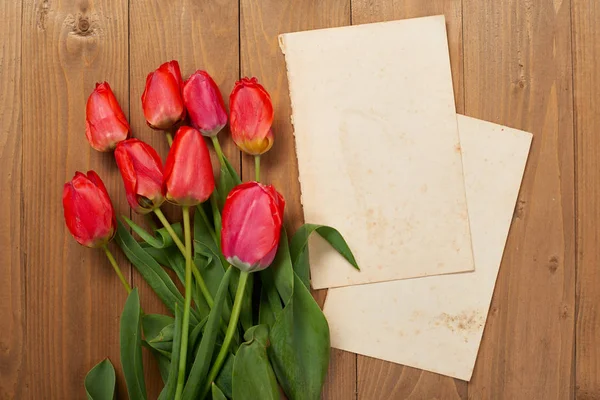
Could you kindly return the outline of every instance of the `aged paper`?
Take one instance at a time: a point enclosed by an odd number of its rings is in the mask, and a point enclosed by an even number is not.
[[[462,146],[466,188],[475,260],[475,271],[457,274],[333,289],[329,290],[324,308],[331,330],[331,342],[333,347],[446,375],[469,381],[472,374],[497,276],[531,142],[531,134],[463,116],[457,116]]]
[[[413,19],[302,32],[280,35],[280,44],[286,58],[305,222],[330,225],[339,229],[349,243],[361,268],[361,273],[348,267],[347,263],[318,238],[311,240],[310,247],[312,286],[316,288],[336,287],[468,271],[474,268],[446,32],[444,16]]]

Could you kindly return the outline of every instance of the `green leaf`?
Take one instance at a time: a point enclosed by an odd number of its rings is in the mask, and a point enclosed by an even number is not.
[[[293,265],[293,269],[307,289],[310,290],[310,268],[309,253],[308,246],[306,246],[303,251],[301,251]]]
[[[324,239],[357,270],[360,270],[352,252],[342,235],[334,228],[325,225],[309,224],[305,224],[297,230],[292,239],[290,245],[290,252],[293,265],[296,272],[305,286],[309,289],[309,272],[308,249],[308,238],[315,231]]]
[[[167,256],[167,252],[171,250],[170,248],[166,249],[157,249],[151,246],[145,242],[140,242],[140,247],[144,249],[144,251],[154,258],[157,263],[165,267],[170,267],[169,262]]]
[[[189,342],[188,349],[189,351],[193,351],[199,344],[199,339],[200,341],[202,331],[208,320],[208,316],[204,318],[192,329],[189,339],[188,344]],[[192,358],[191,356],[190,359]]]
[[[84,384],[88,400],[114,400],[115,384],[116,379],[114,367],[108,359],[104,359],[89,371],[85,378]]]
[[[220,390],[213,382],[211,388],[212,400],[227,400],[227,399],[221,390]]]
[[[161,300],[172,313],[176,303],[182,309],[184,300],[181,294],[169,276],[154,259],[137,243],[124,225],[118,220],[118,225],[116,239],[117,242],[128,259],[136,268]],[[199,319],[196,310],[192,310],[190,317],[191,324],[197,324]]]
[[[183,400],[191,400],[197,397],[201,389],[205,384],[205,380],[211,363],[222,314],[223,304],[228,292],[229,278],[230,280],[232,268],[229,268],[225,274],[215,297],[213,307],[209,315],[200,344],[185,386],[182,397]]]
[[[267,292],[267,288],[263,286],[261,289],[260,301],[259,306],[259,324],[266,324],[270,329],[275,321],[275,314],[270,305]],[[276,300],[279,301],[279,298]]]
[[[141,334],[140,305],[137,287],[129,294],[122,313],[120,323],[120,332],[121,362],[129,396],[130,399],[147,399],[144,377],[142,355]]]
[[[154,236],[146,231],[146,230],[125,216],[122,217],[132,229],[135,232],[140,236],[140,238],[154,248],[160,249],[167,248],[175,244],[171,236],[165,228],[162,228],[155,230],[156,236]],[[181,223],[177,223],[171,225],[176,234],[181,238],[182,236],[182,230]]]
[[[159,336],[162,330],[166,327],[170,325],[172,327],[174,323],[174,319],[169,316],[161,314],[144,314],[142,317],[142,327],[144,334],[145,339],[149,341]]]
[[[236,354],[233,372],[233,398],[237,400],[252,400],[256,399],[267,400],[279,400],[280,396],[278,383],[272,367],[267,356],[268,328],[266,325],[258,325],[250,328],[245,334],[244,337],[246,341],[241,345]]]
[[[226,396],[228,398],[233,398],[233,390],[232,388],[233,384],[232,380],[233,368],[235,361],[235,354],[230,353],[226,359],[215,381],[216,383]]]
[[[166,383],[158,398],[160,400],[169,400],[174,398],[177,384],[180,350],[182,325],[182,313],[176,305],[175,314],[174,330],[173,334],[172,351],[171,360]]]
[[[324,315],[306,287],[302,283],[298,276],[294,274],[294,291],[292,299],[284,308],[271,330],[270,335],[271,346],[268,350],[268,354],[279,382],[290,400],[301,399],[305,400],[319,399],[327,372],[330,352],[330,343],[329,328]]]
[[[221,167],[219,176],[217,180],[217,190],[219,194],[219,206],[221,210],[227,197],[230,191],[237,185],[241,184],[241,180],[237,172],[232,166],[226,157],[224,156],[225,165]]]
[[[167,382],[169,372],[171,363],[169,358],[161,354],[154,352],[153,353],[156,358],[160,374],[164,384],[165,383]]]
[[[178,277],[183,286],[185,283],[185,266],[186,262],[185,258],[178,248],[174,247],[165,251],[168,260],[168,264]],[[200,319],[208,315],[210,308],[197,284],[192,286],[192,298],[196,307],[193,310],[199,319]],[[193,260],[194,264],[197,260]]]
[[[267,275],[271,273],[273,278],[274,284],[284,304],[287,304],[292,296],[293,290],[294,274],[288,246],[286,230],[282,227],[280,235],[279,247],[273,262],[270,267],[266,269]]]

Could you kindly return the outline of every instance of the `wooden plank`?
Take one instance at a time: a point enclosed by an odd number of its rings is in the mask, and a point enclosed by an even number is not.
[[[599,193],[600,177],[600,164],[598,158],[600,151],[600,139],[598,135],[600,128],[600,117],[598,113],[600,106],[600,71],[597,64],[600,59],[600,4],[593,0],[572,0],[573,63],[574,85],[575,135],[577,162],[576,166],[577,228],[577,257],[576,340],[576,397],[582,400],[600,398],[600,324],[600,314],[597,310],[600,303],[600,272],[598,268],[600,261],[599,237],[600,209]]]
[[[209,72],[222,91],[226,104],[233,86],[239,75],[239,6],[237,0],[200,1],[188,0],[153,0],[144,2],[130,1],[130,79],[131,125],[135,136],[153,145],[165,160],[169,149],[163,133],[150,129],[146,124],[142,110],[140,97],[144,90],[147,74],[163,63],[173,59],[178,60],[184,79],[199,68]],[[137,274],[133,276],[135,285],[140,287],[143,307],[150,312],[167,312],[161,303],[141,277]],[[163,385],[155,362],[146,362],[147,384],[150,398],[156,398]],[[229,138],[229,132],[226,128],[219,136],[225,153],[234,166],[240,166],[239,152]],[[165,205],[168,217],[173,221],[181,221],[181,212],[178,208]],[[213,156],[213,165],[217,167],[218,161]]]
[[[468,115],[532,132],[535,136],[488,319],[474,375],[469,387],[469,399],[573,399],[573,371],[575,287],[574,166],[571,50],[569,1],[494,1],[464,0],[463,10],[464,30],[465,110]]]
[[[275,118],[273,126],[275,141],[272,149],[261,158],[261,180],[276,186],[286,199],[285,223],[289,233],[295,231],[303,222],[303,216],[300,200],[300,191],[293,133],[290,117],[291,112],[284,58],[279,49],[277,36],[281,33],[346,25],[350,24],[350,0],[337,0],[325,2],[310,0],[287,2],[275,0],[241,0],[240,23],[241,76],[256,76],[270,93],[275,110]],[[344,399],[355,398],[356,356],[350,353],[332,350],[328,379],[323,392],[323,399]],[[254,179],[254,165],[251,157],[243,155],[242,169],[245,180]],[[319,291],[314,294],[322,307],[326,291]]]
[[[127,2],[108,0],[92,2],[81,0],[50,1],[46,0],[25,0],[23,11],[22,64],[23,120],[23,222],[26,281],[27,304],[25,381],[22,385],[22,399],[54,398],[58,399],[85,398],[83,380],[88,370],[108,355],[117,369],[120,398],[125,394],[119,359],[119,318],[127,295],[101,250],[84,249],[71,238],[64,224],[61,199],[64,182],[71,179],[75,171],[96,170],[103,179],[119,215],[128,211],[120,178],[111,154],[101,154],[91,149],[85,137],[85,103],[97,81],[108,80],[127,115],[128,109],[128,43]],[[125,274],[131,274],[122,256],[117,256]],[[118,254],[115,243],[110,246]]]
[[[429,372],[358,355],[358,399],[388,398],[417,399],[433,398],[446,399],[467,399],[467,386],[465,382]],[[359,24],[444,14],[446,19],[455,98],[457,112],[463,112],[463,76],[462,49],[462,13],[460,0],[438,0],[425,2],[417,0],[404,1],[396,0],[354,0],[352,4],[352,24]]]
[[[4,325],[4,333],[0,339],[0,398],[21,398],[24,377],[25,345],[25,278],[22,266],[21,247],[21,185],[22,117],[20,84],[21,80],[21,21],[22,1],[3,2],[0,6],[2,21],[0,28],[0,37],[5,38],[0,53],[0,172],[0,192],[5,194],[4,206],[0,211],[0,219],[4,226],[0,233],[0,241],[3,245],[3,250],[0,254],[0,263],[3,269],[3,276],[0,280],[0,319]]]

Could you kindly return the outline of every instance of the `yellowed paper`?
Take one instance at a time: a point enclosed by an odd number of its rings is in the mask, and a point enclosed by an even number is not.
[[[444,16],[422,18],[303,32],[280,35],[280,43],[287,65],[303,204],[306,222],[330,225],[339,229],[350,245],[362,269],[360,273],[349,267],[346,261],[316,237],[309,245],[313,288],[325,288],[411,278],[473,270],[473,259]]]
[[[331,330],[331,342],[333,347],[466,380],[471,378],[513,213],[532,137],[529,133],[458,115],[463,155],[466,188],[476,268],[474,272],[340,288],[329,290],[324,308]]]

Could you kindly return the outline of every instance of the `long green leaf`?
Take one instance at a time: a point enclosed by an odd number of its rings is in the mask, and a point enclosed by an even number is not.
[[[291,297],[293,292],[294,278],[293,268],[288,245],[286,231],[282,227],[280,235],[279,247],[274,260],[270,267],[265,270],[267,274],[272,273],[274,284],[284,304],[287,304]]]
[[[154,339],[159,336],[165,327],[169,326],[173,326],[174,322],[173,318],[169,316],[161,314],[144,314],[142,317],[142,327],[145,339],[149,341]]]
[[[215,381],[218,387],[220,388],[227,398],[233,398],[233,390],[232,388],[233,384],[233,380],[232,376],[233,372],[233,368],[235,361],[235,354],[230,353],[226,359]]]
[[[268,350],[268,354],[279,382],[290,400],[308,400],[319,399],[327,372],[330,352],[330,343],[329,328],[324,315],[306,287],[294,273],[294,290],[293,297],[280,314],[270,332],[271,346]]]
[[[224,157],[225,165],[221,167],[219,176],[217,180],[217,190],[219,194],[219,205],[221,209],[229,193],[235,186],[240,184],[241,180],[239,176],[226,157]]]
[[[116,380],[114,367],[108,359],[105,359],[93,367],[88,373],[85,378],[84,384],[88,400],[114,400],[115,384]]]
[[[172,313],[176,303],[182,309],[184,300],[181,294],[167,273],[161,267],[134,239],[122,223],[118,221],[116,240],[124,253],[129,260],[136,268],[161,300]],[[198,321],[198,313],[193,309],[190,318],[191,323],[195,325]]]
[[[228,291],[228,287],[232,269],[230,268],[225,274],[215,297],[213,308],[212,308],[194,361],[187,380],[182,396],[182,400],[191,400],[197,397],[201,389],[205,384],[205,380],[210,366],[214,350],[220,322],[222,315],[223,304]]]
[[[211,387],[212,400],[227,400],[227,399],[223,393],[218,387],[218,386],[213,383]]]
[[[163,355],[155,352],[153,352],[156,358],[158,366],[162,381],[166,384],[167,381],[170,368],[170,359]]]
[[[166,383],[158,398],[160,400],[170,400],[174,398],[176,390],[178,370],[179,365],[180,349],[182,325],[182,313],[176,305],[172,350],[171,361],[167,378]]]
[[[128,390],[129,398],[133,400],[147,399],[143,368],[141,337],[140,302],[137,288],[132,290],[126,301],[124,309],[121,316],[120,325],[120,334],[121,362]]]
[[[290,245],[290,253],[295,272],[296,272],[305,286],[309,289],[309,272],[308,249],[308,240],[310,235],[315,231],[324,239],[357,270],[360,270],[352,252],[342,235],[334,228],[325,225],[309,224],[303,224],[296,232],[292,238]]]
[[[121,216],[131,228],[135,232],[140,236],[140,238],[154,248],[161,249],[170,247],[174,245],[174,242],[171,236],[166,229],[167,228],[162,228],[155,230],[155,237],[143,228],[125,216]],[[181,238],[182,236],[182,230],[181,223],[176,223],[171,225],[176,234]]]
[[[243,343],[237,351],[233,371],[233,398],[237,400],[253,400],[257,399],[266,400],[279,400],[280,397],[279,388],[276,377],[267,355],[268,333],[268,327],[265,325],[257,325],[247,330],[244,336],[246,342]]]

